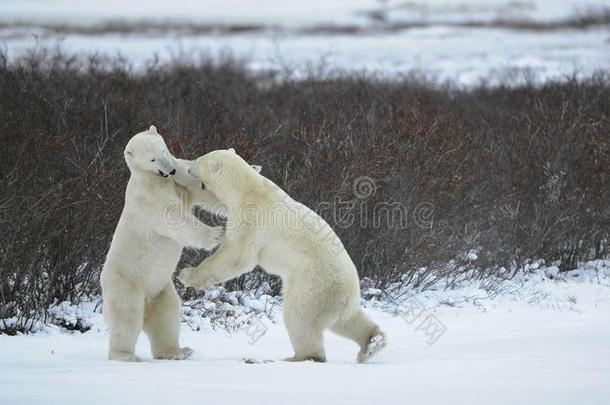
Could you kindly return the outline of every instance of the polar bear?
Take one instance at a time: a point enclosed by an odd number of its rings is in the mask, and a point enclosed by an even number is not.
[[[197,160],[189,171],[201,181],[203,185],[227,205],[228,215],[225,238],[216,252],[195,268],[184,268],[177,278],[185,285],[200,289],[232,278],[249,271],[258,265],[268,272],[281,276],[283,283],[283,312],[284,320],[295,354],[286,361],[312,360],[324,362],[326,358],[322,334],[326,328],[355,342],[361,347],[357,360],[363,363],[385,346],[386,340],[379,327],[366,316],[360,306],[360,286],[356,268],[340,240],[327,223],[313,211],[292,199],[276,185],[261,175],[231,149],[210,152]]]
[[[180,348],[179,343],[180,318],[179,313],[181,304],[171,278],[184,246],[211,250],[216,247],[223,233],[221,227],[210,227],[198,221],[191,212],[188,199],[180,197],[179,192],[186,189],[177,186],[171,176],[176,174],[177,167],[186,173],[185,162],[176,160],[169,152],[162,138],[152,125],[149,130],[132,136],[124,151],[124,156],[131,173],[125,196],[125,204],[111,243],[101,275],[101,281],[104,304],[103,315],[109,327],[110,339],[108,356],[110,360],[139,361],[135,354],[135,345],[139,334],[143,329],[150,339],[152,355],[156,359],[184,359],[193,352],[190,348]],[[201,183],[195,182],[198,188]]]

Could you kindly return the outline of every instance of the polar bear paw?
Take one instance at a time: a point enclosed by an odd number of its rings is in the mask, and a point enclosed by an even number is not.
[[[203,237],[201,241],[201,247],[209,251],[210,251],[217,247],[221,242],[224,236],[225,232],[224,227],[209,227],[207,231],[203,233]]]
[[[215,279],[213,275],[207,274],[207,271],[200,268],[188,267],[181,270],[177,277],[180,282],[186,287],[191,287],[199,290],[207,288],[215,284],[220,281]]]
[[[197,268],[191,267],[186,267],[188,268],[183,268],[180,272],[177,277],[180,282],[186,287],[191,287],[195,288],[197,271]]]
[[[387,344],[387,339],[384,333],[377,329],[372,335],[367,343],[366,347],[361,350],[358,356],[358,362],[363,363],[367,361],[374,356],[384,348]]]
[[[184,347],[177,350],[168,351],[155,354],[154,357],[155,359],[170,360],[183,360],[188,358],[192,355],[194,351],[189,347]]]
[[[135,354],[119,351],[114,351],[109,353],[108,358],[108,359],[113,361],[132,362],[139,362],[141,361],[139,357],[138,358]]]

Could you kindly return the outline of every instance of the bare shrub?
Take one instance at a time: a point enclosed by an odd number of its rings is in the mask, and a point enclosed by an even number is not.
[[[93,56],[84,60],[56,53],[37,53],[10,63],[0,54],[0,119],[2,188],[0,194],[0,319],[17,317],[19,321],[12,331],[29,330],[32,320],[44,320],[46,308],[58,301],[73,301],[99,293],[98,276],[121,210],[128,173],[121,152],[131,135],[154,123],[177,155],[192,158],[217,148],[235,147],[243,157],[264,167],[263,173],[298,200],[314,208],[325,202],[350,202],[368,218],[375,217],[379,204],[400,203],[408,210],[407,227],[384,221],[373,224],[356,221],[348,226],[338,221],[333,209],[320,212],[341,237],[363,276],[382,282],[402,277],[414,286],[425,289],[430,277],[419,273],[420,266],[438,270],[440,274],[464,271],[458,263],[449,270],[445,264],[473,249],[480,253],[477,263],[482,278],[502,264],[535,257],[561,261],[562,270],[571,268],[580,260],[609,255],[610,82],[607,75],[535,86],[479,88],[468,91],[422,84],[412,80],[387,82],[364,77],[310,77],[301,81],[274,82],[273,78],[251,76],[234,61],[193,65],[150,65],[146,72],[133,73],[124,62]],[[365,201],[354,195],[353,182],[364,175],[374,180],[376,189]],[[233,288],[250,288],[254,279],[268,279],[262,272],[230,283]],[[203,255],[186,251],[181,265],[201,261]],[[273,279],[272,289],[279,292],[279,282]]]

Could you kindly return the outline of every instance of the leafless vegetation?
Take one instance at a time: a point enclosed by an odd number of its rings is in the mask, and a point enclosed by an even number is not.
[[[322,202],[352,202],[370,219],[379,203],[399,202],[409,209],[408,227],[382,221],[377,227],[357,221],[347,227],[330,211],[320,212],[335,229],[363,275],[381,283],[401,276],[423,289],[428,278],[418,271],[423,266],[447,273],[463,271],[459,264],[470,249],[479,251],[477,278],[492,276],[499,266],[534,258],[560,261],[562,270],[570,269],[580,260],[608,255],[610,208],[610,79],[605,73],[586,80],[570,80],[538,86],[479,88],[465,91],[419,83],[413,80],[388,82],[362,77],[313,77],[300,81],[276,82],[268,78],[251,76],[231,61],[219,63],[151,65],[146,71],[134,73],[123,62],[92,57],[85,62],[59,54],[34,54],[11,64],[0,54],[0,174],[0,319],[18,317],[26,331],[28,319],[44,319],[45,309],[60,299],[74,301],[99,292],[98,276],[121,210],[128,171],[121,153],[130,136],[154,123],[177,156],[192,158],[217,148],[234,147],[245,159],[263,166],[263,173],[297,199],[314,208]],[[376,192],[363,202],[354,195],[353,182],[364,175],[376,182]],[[252,279],[242,278],[233,287],[247,288]],[[201,256],[187,253],[183,262],[201,260]],[[444,264],[455,259],[453,268]]]

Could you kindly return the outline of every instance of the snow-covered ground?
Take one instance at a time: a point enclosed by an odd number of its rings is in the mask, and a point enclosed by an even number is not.
[[[161,61],[190,59],[197,60],[202,56],[218,57],[227,53],[246,60],[246,65],[253,70],[290,71],[299,76],[322,67],[325,72],[365,71],[392,77],[418,72],[434,80],[452,80],[465,85],[477,84],[482,78],[494,82],[507,78],[517,81],[524,78],[522,72],[526,70],[539,80],[557,78],[576,72],[586,76],[610,66],[610,44],[606,39],[610,35],[604,30],[545,32],[513,32],[489,28],[427,27],[407,31],[358,36],[354,35],[338,35],[329,37],[314,35],[275,36],[263,33],[222,36],[191,36],[185,37],[132,35],[126,36],[116,34],[95,36],[71,35],[61,39],[53,37],[28,37],[6,40],[9,56],[16,57],[32,47],[54,47],[59,45],[68,52],[81,53],[99,52],[112,55],[121,54],[140,67],[156,53]]]
[[[257,1],[240,1],[172,2],[166,0],[125,2],[95,0],[84,5],[66,0],[53,1],[35,0],[9,0],[0,3],[0,42],[12,59],[33,48],[61,47],[69,53],[87,54],[97,52],[113,55],[121,54],[139,68],[156,55],[162,62],[172,59],[197,59],[203,55],[215,58],[228,53],[245,60],[250,69],[285,73],[290,70],[297,77],[322,66],[325,72],[370,72],[390,78],[417,72],[435,80],[450,80],[466,85],[476,84],[481,80],[499,81],[508,77],[517,83],[523,80],[523,71],[529,71],[538,82],[575,73],[585,76],[610,67],[610,25],[596,25],[578,29],[569,26],[546,30],[516,28],[496,25],[497,21],[556,23],[590,12],[610,10],[608,0],[565,0],[498,1],[484,0],[451,1],[445,0],[422,1],[376,0],[295,2]],[[180,24],[208,24],[215,29],[179,30]],[[86,32],[87,27],[115,24],[109,31]],[[64,26],[59,32],[47,25]],[[245,31],[234,27],[250,27]],[[483,22],[490,26],[476,26]]]
[[[388,334],[391,344],[370,364],[359,365],[354,361],[357,349],[352,343],[327,333],[328,364],[277,362],[247,365],[242,358],[276,359],[291,355],[288,337],[281,325],[270,326],[266,334],[251,345],[246,332],[227,335],[221,332],[193,332],[185,326],[182,341],[196,350],[194,356],[188,361],[151,361],[147,340],[142,336],[136,350],[144,361],[140,363],[119,363],[106,361],[106,335],[102,333],[36,335],[17,337],[0,336],[0,404],[59,403],[116,404],[129,403],[158,403],[337,404],[348,403],[371,404],[518,404],[522,403],[599,405],[610,401],[610,307],[607,302],[597,309],[585,312],[525,307],[517,311],[499,310],[489,312],[473,310],[458,312],[447,310],[435,313],[448,330],[434,345],[428,345],[426,335],[399,317],[389,317],[377,312],[372,313]]]
[[[366,302],[367,310],[387,333],[390,345],[369,364],[356,364],[357,346],[331,333],[326,334],[327,363],[287,363],[278,360],[293,354],[278,312],[271,319],[264,318],[230,334],[210,327],[208,322],[184,322],[182,342],[195,349],[194,357],[185,361],[157,361],[151,359],[147,339],[142,335],[137,347],[142,363],[119,363],[106,361],[107,337],[100,314],[88,312],[88,320],[93,327],[88,333],[66,333],[53,326],[32,335],[12,337],[0,335],[0,404],[68,403],[219,403],[278,404],[291,403],[332,404],[350,403],[371,404],[563,404],[598,405],[610,402],[610,261],[587,262],[572,272],[559,274],[556,267],[532,263],[521,269],[511,280],[499,284],[469,281],[452,290],[434,288],[421,292],[406,290],[407,296],[389,298],[370,288],[365,294],[373,298]],[[64,308],[55,310],[57,316],[64,312],[68,321],[81,315]],[[240,300],[244,306],[257,311],[261,306],[252,299]],[[219,297],[213,289],[209,297]],[[202,327],[197,331],[191,330],[194,325]]]
[[[255,24],[288,27],[308,27],[331,24],[371,25],[374,21],[415,22],[489,21],[499,19],[546,21],[560,20],[609,6],[606,0],[412,0],[318,0],[300,1],[254,0],[184,0],[179,2],[167,0],[92,0],[85,3],[73,0],[2,0],[0,20],[9,21],[30,21],[47,23],[84,24],[102,23],[111,20],[136,21],[171,21],[222,24]]]

